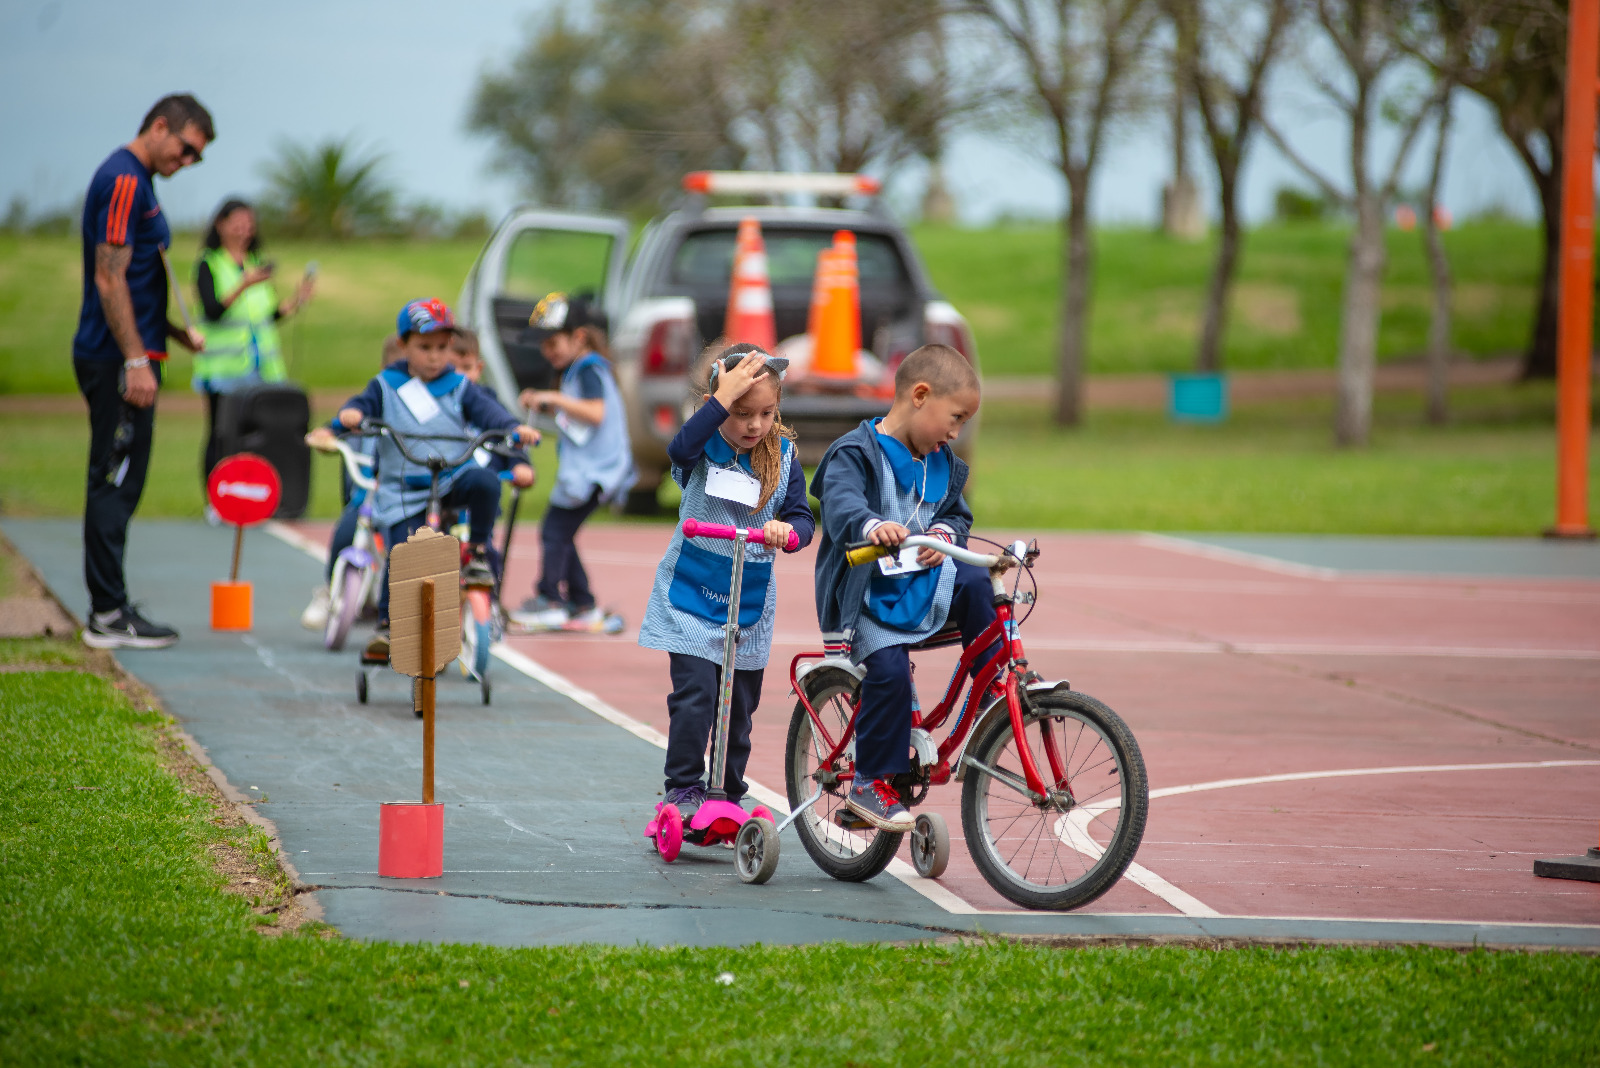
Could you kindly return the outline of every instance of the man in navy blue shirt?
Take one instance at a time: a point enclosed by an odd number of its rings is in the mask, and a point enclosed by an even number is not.
[[[88,405],[91,433],[83,530],[85,579],[91,604],[83,641],[96,648],[169,646],[179,637],[173,629],[145,619],[129,604],[123,567],[127,528],[144,488],[153,436],[154,407],[169,337],[196,351],[204,345],[197,333],[170,324],[167,317],[169,284],[163,257],[172,235],[153,188],[153,176],[169,177],[198,161],[215,134],[210,114],[192,95],[165,96],[147,113],[134,140],[112,153],[96,172],[86,194],[81,226],[83,246],[83,294],[78,328],[73,341],[73,362],[78,383]]]

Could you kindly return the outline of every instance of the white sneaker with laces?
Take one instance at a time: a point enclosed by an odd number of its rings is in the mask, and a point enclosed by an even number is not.
[[[314,631],[321,631],[326,627],[330,606],[330,593],[327,586],[321,585],[314,588],[311,601],[304,610],[300,619],[301,627]]]
[[[587,610],[573,615],[566,624],[567,628],[576,631],[597,632],[603,628],[606,619],[605,614],[597,605]]]

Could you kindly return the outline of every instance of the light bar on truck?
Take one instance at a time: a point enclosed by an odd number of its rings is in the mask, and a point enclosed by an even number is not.
[[[696,171],[685,174],[682,185],[686,192],[705,194],[781,194],[802,193],[826,196],[875,195],[881,190],[881,182],[862,174],[800,173],[746,171]]]

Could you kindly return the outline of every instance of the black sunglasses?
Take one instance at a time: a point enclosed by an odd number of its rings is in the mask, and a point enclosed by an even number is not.
[[[183,146],[180,158],[196,165],[202,161],[202,150],[198,148],[179,134],[174,134]]]

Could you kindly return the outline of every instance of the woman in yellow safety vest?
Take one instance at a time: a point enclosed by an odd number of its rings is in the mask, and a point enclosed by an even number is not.
[[[313,283],[309,273],[290,298],[280,301],[271,282],[275,264],[261,257],[255,214],[248,202],[230,198],[219,207],[204,240],[202,252],[196,268],[196,282],[202,310],[200,329],[206,339],[205,349],[194,356],[193,387],[207,397],[208,425],[202,462],[202,484],[220,458],[217,419],[222,396],[254,383],[282,381],[286,376],[276,322],[298,310],[310,297]]]

